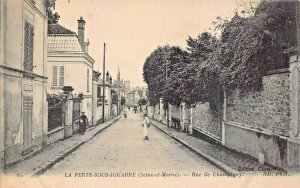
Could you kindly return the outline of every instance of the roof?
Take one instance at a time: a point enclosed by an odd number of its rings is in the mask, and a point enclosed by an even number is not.
[[[59,52],[57,51],[64,52],[84,52],[78,40],[76,33],[58,24],[49,24],[48,27],[48,49],[47,47],[48,52]]]
[[[73,34],[74,35],[48,35],[48,49],[47,47],[48,52],[55,52],[59,51],[64,52],[83,52],[82,48],[78,40],[77,36]]]
[[[103,85],[103,79],[101,78],[99,78],[98,85]],[[105,85],[109,85],[110,87],[110,83],[106,81],[105,80]]]
[[[55,34],[76,34],[76,33],[58,24],[48,24],[48,35]]]

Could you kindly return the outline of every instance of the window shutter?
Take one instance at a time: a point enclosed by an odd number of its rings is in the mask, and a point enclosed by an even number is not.
[[[89,69],[87,69],[87,92],[89,92]]]
[[[24,47],[23,45],[24,49],[24,70],[28,70],[29,64],[29,51],[30,35],[30,31],[29,27],[30,27],[28,22],[25,22],[24,33]]]
[[[33,41],[34,37],[34,30],[32,25],[30,25],[30,34],[29,47],[28,62],[28,71],[33,72],[33,49],[34,39]]]
[[[33,70],[33,49],[34,29],[32,25],[26,21],[25,20],[24,35],[24,70],[32,72]]]
[[[52,86],[57,86],[57,66],[53,66],[53,75]]]
[[[100,98],[101,94],[101,88],[99,87],[97,87],[97,98]]]
[[[60,66],[60,73],[59,86],[64,86],[64,66]]]

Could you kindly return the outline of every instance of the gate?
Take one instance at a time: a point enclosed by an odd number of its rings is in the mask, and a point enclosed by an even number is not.
[[[59,127],[63,126],[64,118],[63,104],[58,103],[56,106],[49,108],[48,109],[48,131],[50,131],[58,127]]]
[[[81,101],[79,100],[73,100],[73,122],[75,122],[79,120],[80,116],[80,105]]]

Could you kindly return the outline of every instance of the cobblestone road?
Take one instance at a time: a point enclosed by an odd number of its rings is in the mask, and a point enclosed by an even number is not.
[[[149,132],[150,141],[143,140],[143,130],[141,125],[142,117],[138,114],[133,114],[130,112],[127,119],[122,118],[109,128],[101,133],[60,162],[43,174],[46,175],[62,175],[70,173],[72,174],[86,172],[92,173],[119,172],[152,173],[152,174],[164,172],[171,173],[178,173],[183,176],[187,175],[191,176],[193,172],[199,173],[208,172],[217,172],[221,173],[221,171],[187,149],[160,131],[154,126],[150,127]]]

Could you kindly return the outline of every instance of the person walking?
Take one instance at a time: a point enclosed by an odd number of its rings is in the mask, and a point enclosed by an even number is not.
[[[86,130],[86,126],[88,123],[88,119],[86,115],[85,116],[85,112],[82,112],[82,116],[81,114],[80,118],[79,133],[84,134],[84,133]]]
[[[149,140],[148,133],[148,128],[150,127],[150,123],[148,118],[146,114],[142,114],[144,115],[144,119],[142,124],[143,128],[143,132],[144,140]]]

